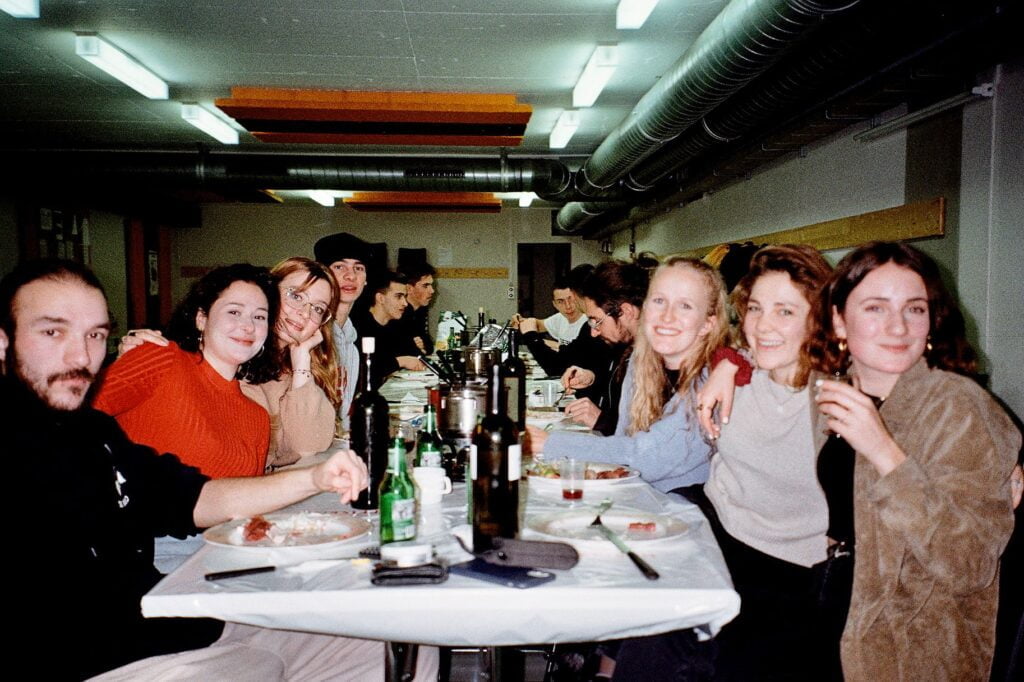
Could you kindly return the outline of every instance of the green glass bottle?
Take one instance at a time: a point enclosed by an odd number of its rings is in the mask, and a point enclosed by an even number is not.
[[[427,405],[423,426],[418,435],[416,466],[423,467],[442,467],[443,443],[437,428],[437,413],[434,405]]]
[[[405,447],[401,436],[395,436],[388,450],[388,469],[379,487],[380,521],[380,544],[414,539],[416,534],[415,507],[415,490],[407,469],[405,459]]]

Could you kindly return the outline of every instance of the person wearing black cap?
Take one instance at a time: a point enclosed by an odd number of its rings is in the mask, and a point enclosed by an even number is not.
[[[339,412],[343,427],[347,431],[349,427],[349,415],[360,372],[360,358],[356,343],[358,334],[350,318],[351,308],[362,293],[367,281],[367,263],[371,261],[370,245],[350,233],[337,233],[321,238],[314,246],[315,259],[329,268],[338,283],[340,292],[338,308],[334,313],[334,323],[332,327],[333,340],[343,381],[342,401]]]

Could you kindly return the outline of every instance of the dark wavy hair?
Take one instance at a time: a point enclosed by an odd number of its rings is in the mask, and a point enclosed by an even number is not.
[[[616,319],[621,315],[621,306],[625,303],[629,303],[636,307],[638,311],[642,308],[649,284],[649,272],[642,267],[623,261],[610,261],[599,264],[581,285],[577,293],[581,296],[590,299],[607,314]]]
[[[280,297],[275,279],[267,268],[242,263],[215,268],[195,283],[173,313],[168,328],[168,338],[176,342],[183,350],[194,353],[201,352],[201,334],[196,325],[196,315],[201,311],[208,315],[213,304],[233,283],[241,281],[256,285],[266,296],[268,303],[268,337],[261,352],[239,367],[236,378],[254,384],[261,384],[279,377],[281,370],[278,353],[274,352],[274,330],[277,322]]]
[[[752,255],[747,272],[737,283],[731,295],[731,302],[741,322],[737,341],[742,346],[746,346],[746,340],[742,330],[742,321],[746,315],[752,288],[758,279],[765,274],[776,272],[788,275],[792,283],[802,294],[810,306],[807,322],[806,335],[800,349],[798,366],[794,379],[794,387],[801,388],[806,385],[811,370],[820,365],[816,348],[817,340],[821,334],[822,307],[821,294],[832,272],[831,267],[817,249],[808,245],[796,244],[766,246]]]
[[[842,371],[849,362],[848,351],[839,349],[839,341],[833,326],[831,310],[843,313],[850,294],[871,271],[890,262],[915,272],[922,278],[927,292],[930,328],[929,341],[930,347],[924,354],[929,367],[945,370],[971,377],[977,376],[977,355],[966,338],[964,319],[958,305],[943,283],[937,264],[928,256],[911,246],[896,242],[870,242],[850,253],[840,261],[824,293],[822,327],[824,332],[820,354],[824,370],[831,372]]]

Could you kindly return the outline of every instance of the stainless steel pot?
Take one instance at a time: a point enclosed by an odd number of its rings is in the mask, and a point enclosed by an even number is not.
[[[466,366],[467,377],[473,379],[485,379],[488,377],[490,368],[496,364],[500,363],[500,350],[489,348],[474,348],[470,347],[463,350],[465,366]]]
[[[486,387],[479,385],[469,385],[449,387],[441,385],[441,404],[440,425],[443,432],[448,433],[456,433],[468,436],[473,433],[479,416],[483,416],[486,410]]]

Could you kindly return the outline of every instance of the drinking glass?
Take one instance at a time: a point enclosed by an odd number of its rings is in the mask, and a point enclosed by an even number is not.
[[[561,460],[559,470],[562,488],[562,496],[564,500],[568,500],[572,506],[583,498],[586,468],[587,462],[583,460],[569,457]]]

